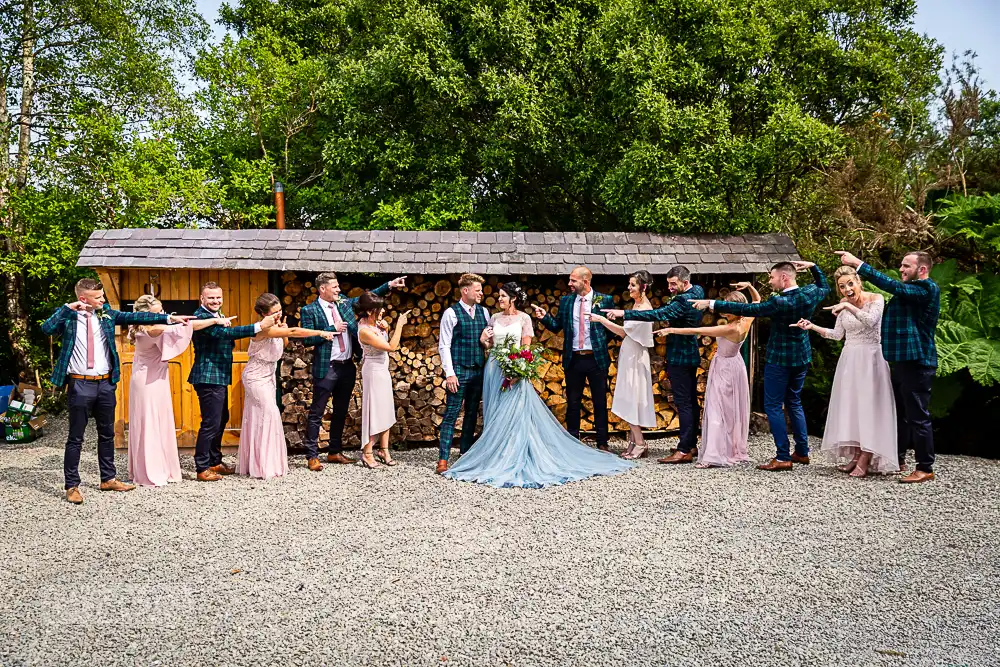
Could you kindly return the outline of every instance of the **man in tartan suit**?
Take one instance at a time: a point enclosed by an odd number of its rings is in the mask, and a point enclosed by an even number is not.
[[[826,298],[830,291],[825,274],[812,262],[782,262],[773,266],[770,272],[770,285],[776,294],[762,303],[748,304],[723,301],[695,301],[691,304],[701,310],[709,308],[717,312],[753,317],[770,317],[772,326],[766,352],[764,374],[764,407],[777,450],[776,457],[766,464],[759,465],[758,469],[770,471],[792,470],[793,462],[808,464],[808,437],[805,418],[800,396],[811,357],[811,348],[808,332],[797,327],[796,323],[801,319],[810,319],[817,306]],[[800,288],[796,282],[796,271],[811,270],[815,283]],[[795,443],[795,452],[791,454],[783,406],[789,409]]]
[[[304,345],[314,347],[312,364],[313,384],[313,396],[309,411],[304,445],[309,469],[317,472],[323,470],[318,455],[318,440],[323,417],[332,396],[333,410],[331,419],[329,449],[327,459],[329,463],[348,464],[356,462],[343,454],[343,435],[350,402],[356,382],[357,367],[355,362],[361,355],[356,316],[354,308],[357,298],[342,298],[338,279],[332,271],[318,275],[315,282],[318,292],[318,298],[300,310],[300,327],[337,333],[330,342],[320,336],[303,339]],[[374,294],[384,297],[394,288],[405,288],[405,275],[371,290]]]
[[[201,415],[201,422],[195,446],[195,462],[198,480],[203,482],[218,481],[222,475],[234,474],[235,469],[225,464],[222,455],[221,445],[225,427],[229,419],[229,405],[228,392],[232,379],[233,350],[235,346],[235,340],[251,337],[272,327],[275,322],[274,316],[266,316],[258,324],[226,327],[215,325],[193,332],[194,363],[187,381],[193,385],[198,396]],[[197,319],[222,318],[223,291],[216,282],[209,282],[202,286],[200,297],[200,307],[194,312]]]
[[[838,252],[843,264],[855,267],[859,275],[880,289],[893,295],[886,305],[881,325],[882,354],[891,366],[891,376],[897,412],[897,444],[900,469],[904,469],[906,450],[912,447],[915,451],[917,465],[913,472],[899,480],[903,483],[919,483],[934,480],[933,464],[935,460],[931,419],[929,408],[932,384],[938,363],[935,341],[936,328],[940,312],[940,288],[929,276],[933,265],[932,257],[926,252],[909,253],[903,257],[900,267],[901,280],[895,280],[881,273],[848,252]]]
[[[145,312],[127,313],[113,310],[106,304],[102,283],[86,278],[77,282],[75,290],[78,300],[60,307],[42,325],[43,334],[62,338],[59,357],[54,367],[51,382],[57,387],[68,386],[69,431],[64,456],[64,476],[67,501],[82,505],[83,498],[79,491],[80,478],[78,469],[86,426],[91,413],[95,419],[98,435],[98,457],[102,491],[131,491],[135,486],[117,481],[114,460],[114,429],[116,400],[115,389],[120,377],[120,361],[114,340],[116,326],[132,324],[158,324],[184,322],[190,317]]]
[[[488,328],[489,315],[480,304],[483,297],[482,276],[466,273],[459,278],[461,300],[444,312],[441,319],[438,350],[445,378],[446,398],[446,410],[439,428],[439,457],[435,473],[441,474],[447,471],[450,452],[453,443],[455,426],[464,402],[463,430],[460,445],[460,454],[466,453],[474,442],[482,397],[485,357],[483,348],[486,342],[484,331]]]
[[[680,430],[678,449],[672,454],[657,461],[666,464],[692,463],[697,453],[698,409],[696,392],[697,382],[697,371],[701,362],[698,336],[668,336],[666,343],[666,367],[677,412]],[[699,327],[703,314],[692,306],[690,301],[704,298],[704,288],[690,283],[690,270],[683,266],[674,266],[667,273],[668,288],[673,297],[666,305],[654,310],[607,310],[608,318],[621,318],[625,321],[669,322],[670,327],[683,328]]]
[[[566,421],[567,432],[579,439],[582,401],[585,386],[589,381],[594,409],[594,422],[598,450],[608,451],[608,415],[607,398],[608,372],[611,362],[607,329],[602,325],[590,321],[590,312],[605,312],[614,305],[612,296],[595,292],[591,286],[592,272],[582,265],[572,269],[568,282],[572,293],[561,297],[556,318],[537,305],[533,306],[534,313],[544,327],[556,333],[564,331],[563,365],[566,377],[567,404]]]

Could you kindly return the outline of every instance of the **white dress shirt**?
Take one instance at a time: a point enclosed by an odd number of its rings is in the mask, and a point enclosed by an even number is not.
[[[441,359],[441,364],[446,378],[455,375],[452,360],[450,348],[452,340],[454,327],[458,324],[456,312],[451,308],[448,308],[442,316],[439,335],[439,355]],[[476,305],[471,306],[460,300],[459,305],[469,314],[470,318],[475,319]]]
[[[585,315],[591,313],[592,309],[594,294],[594,290],[592,289],[584,296],[577,295],[573,303],[572,323],[573,329],[572,333],[573,339],[572,338],[573,351],[586,350],[592,350],[590,324]],[[582,348],[579,343],[580,312],[581,302],[583,303],[584,323],[583,321],[584,331],[583,343]]]
[[[107,342],[100,320],[95,313],[87,312],[76,312],[77,320],[76,337],[68,369],[69,373],[78,375],[91,376],[107,375],[110,371],[110,353]],[[87,331],[87,318],[93,318],[92,323],[95,344],[94,353],[94,368],[87,369],[88,350]]]
[[[331,344],[331,361],[343,361],[351,359],[352,353],[352,343],[349,329],[339,333],[335,332]],[[326,317],[329,326],[334,326],[338,320],[343,322],[343,317],[338,311],[335,318],[333,311],[339,305],[335,302],[331,302],[319,299],[323,311]],[[343,341],[344,349],[342,352],[338,342],[338,338]]]

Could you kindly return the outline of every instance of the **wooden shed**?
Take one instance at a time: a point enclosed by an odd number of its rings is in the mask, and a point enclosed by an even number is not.
[[[372,287],[398,275],[409,275],[408,292],[394,296],[393,305],[402,308],[425,305],[426,320],[417,319],[403,344],[407,352],[395,354],[393,368],[400,420],[394,437],[410,440],[433,440],[436,421],[427,416],[441,413],[440,369],[434,366],[439,305],[426,303],[433,287],[468,270],[488,276],[487,292],[506,276],[524,282],[538,299],[551,305],[565,289],[564,279],[575,265],[584,264],[595,273],[594,287],[621,299],[629,274],[642,268],[661,278],[673,265],[684,264],[695,274],[695,281],[718,293],[733,280],[747,280],[779,261],[799,259],[791,239],[781,234],[670,236],[646,233],[586,232],[442,232],[299,230],[126,229],[94,231],[82,251],[77,266],[94,269],[104,284],[111,307],[127,310],[140,295],[151,293],[164,302],[165,310],[186,314],[196,309],[202,283],[216,281],[224,291],[226,315],[237,315],[236,324],[252,323],[256,318],[252,306],[258,294],[269,290],[284,298],[287,313],[294,318],[299,306],[316,297],[311,281],[319,271],[335,271],[348,292]],[[307,350],[291,345],[282,366],[286,430],[291,446],[296,444],[304,423],[300,405],[308,398]],[[170,364],[174,413],[180,446],[192,447],[200,420],[197,397],[187,378],[194,358],[191,348]],[[234,358],[231,415],[223,444],[237,445],[242,415],[242,389],[239,379],[246,357],[247,341],[238,341]],[[123,366],[118,398],[117,444],[124,447],[132,348],[121,334],[116,338]],[[669,383],[657,384],[658,402],[670,403]],[[667,297],[664,279],[659,281],[653,300],[654,306]],[[448,289],[437,300],[444,303],[455,296]],[[554,396],[550,405],[560,415]],[[556,350],[561,340],[548,342]]]

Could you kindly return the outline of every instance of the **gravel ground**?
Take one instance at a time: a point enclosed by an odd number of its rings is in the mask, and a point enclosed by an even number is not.
[[[100,493],[92,428],[82,466],[86,503],[78,508],[62,500],[61,457],[66,425],[57,423],[45,439],[29,445],[3,445],[0,453],[0,665],[443,665],[1000,665],[999,463],[990,460],[941,456],[936,482],[905,488],[890,477],[852,481],[827,465],[797,466],[792,473],[762,473],[747,465],[728,470],[644,465],[620,477],[594,479],[542,491],[500,490],[449,481],[433,475],[434,449],[401,453],[397,468],[369,471],[353,466],[329,466],[317,475],[295,459],[289,477],[268,482],[231,478],[210,485],[194,482],[192,460],[184,460],[186,481],[163,489],[141,489],[128,494]],[[768,438],[754,438],[750,454],[761,462],[774,452]]]

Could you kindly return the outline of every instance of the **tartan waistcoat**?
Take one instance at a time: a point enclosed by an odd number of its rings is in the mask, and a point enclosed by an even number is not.
[[[887,300],[881,324],[881,341],[884,358],[890,362],[915,362],[921,365],[934,368],[939,365],[935,339],[937,325],[940,315],[940,287],[931,279],[908,281],[895,280],[864,263],[858,269],[859,275],[893,296]]]
[[[475,308],[475,318],[470,318],[466,311],[458,302],[451,307],[457,318],[457,322],[453,330],[451,345],[451,351],[453,366],[459,367],[482,368],[485,364],[484,353],[480,343],[480,337],[483,331],[489,325],[485,309],[477,304]]]
[[[694,328],[700,326],[703,314],[687,301],[704,298],[704,289],[698,285],[693,285],[686,291],[675,295],[669,303],[656,309],[644,311],[636,310],[627,310],[623,319],[627,321],[668,322],[671,328]],[[696,366],[700,364],[699,344],[700,338],[696,336],[680,335],[672,335],[666,337],[666,350],[665,359],[668,365],[677,366]]]

